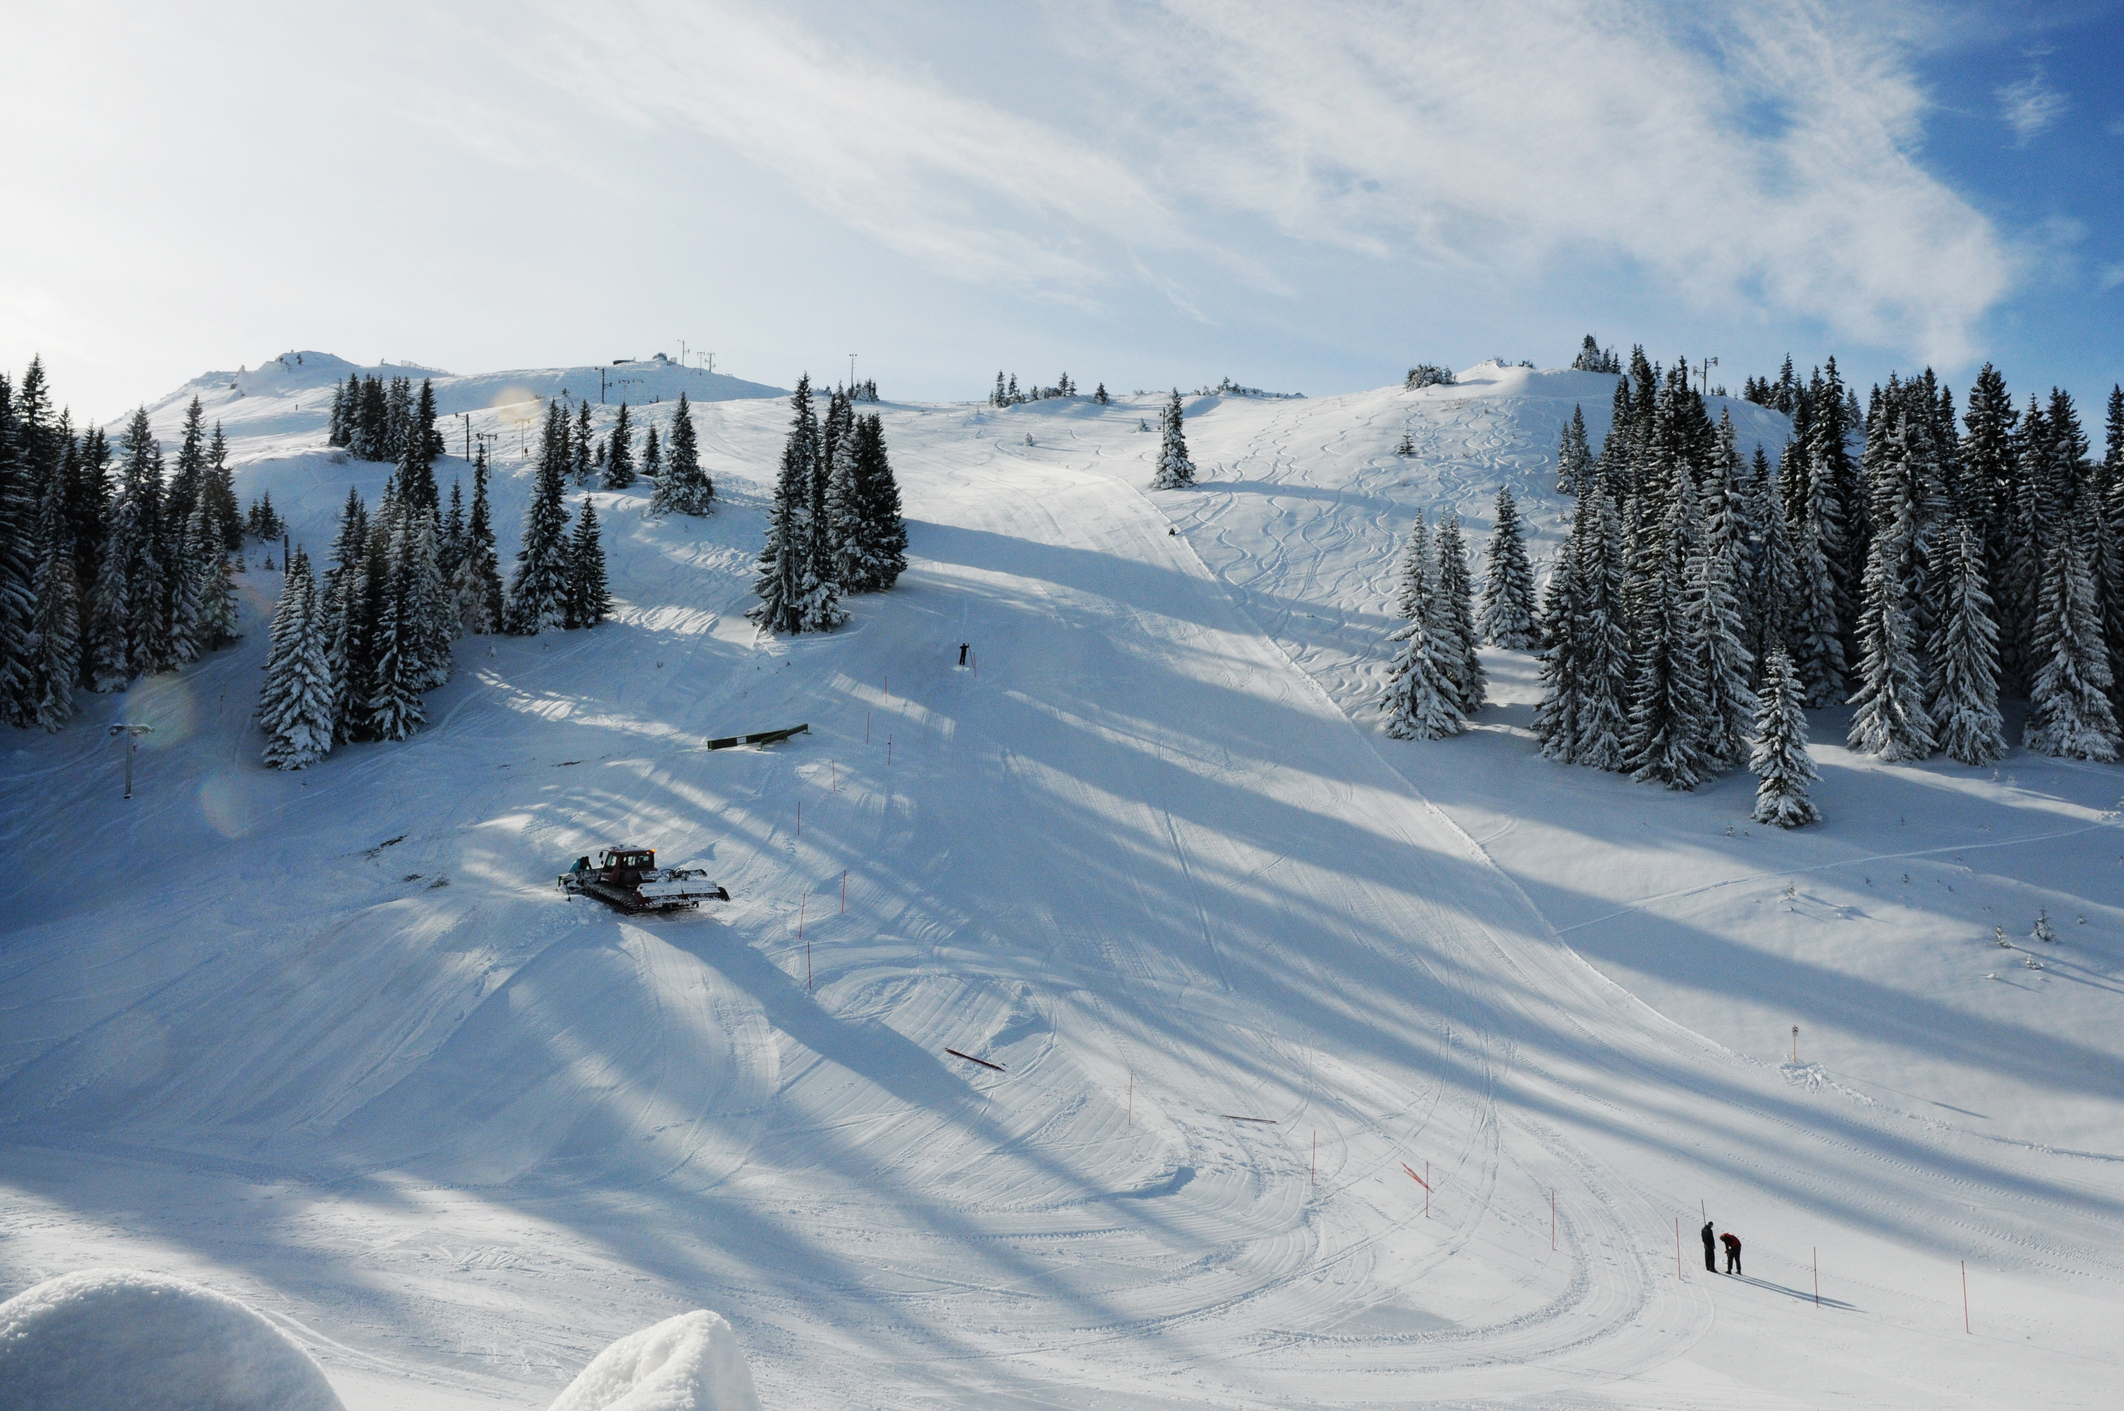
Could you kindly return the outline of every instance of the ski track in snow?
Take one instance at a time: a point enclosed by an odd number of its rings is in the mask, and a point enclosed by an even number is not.
[[[1829,1069],[1790,1068],[1697,1031],[1713,1012],[1635,951],[1580,953],[1621,919],[1726,926],[1790,877],[1988,847],[1973,836],[1895,851],[1856,835],[1837,854],[1685,851],[1632,873],[1609,852],[1708,806],[1537,763],[1511,723],[1525,671],[1494,653],[1501,705],[1468,740],[1409,747],[1374,728],[1395,561],[1411,510],[1458,510],[1479,547],[1497,483],[1515,486],[1541,560],[1562,528],[1549,456],[1574,403],[1600,439],[1612,378],[1479,369],[1467,386],[1289,402],[1194,401],[1197,490],[1148,493],[1150,401],[883,409],[914,540],[909,576],[829,637],[756,640],[742,613],[783,403],[701,403],[701,446],[726,508],[708,521],[647,522],[644,495],[598,493],[620,614],[596,632],[466,640],[425,732],[404,745],[348,747],[301,776],[256,769],[255,684],[277,573],[248,574],[249,640],[191,669],[94,702],[66,734],[11,739],[1,824],[13,863],[0,969],[0,1295],[85,1263],[138,1263],[214,1283],[258,1306],[318,1353],[352,1406],[541,1405],[610,1339],[696,1305],[731,1318],[768,1404],[1769,1406],[2110,1404],[2124,1389],[2115,1347],[2124,1170],[1859,1093],[1867,1083],[1939,1090],[1946,1067],[1874,1062],[1892,1033]],[[314,388],[258,413],[243,489],[266,487],[315,553],[350,480],[373,499],[386,471],[317,452]],[[684,918],[620,919],[549,884],[576,854],[624,840],[709,866],[734,899]],[[2012,841],[2098,850],[2111,823],[2042,774]],[[2111,1049],[2075,1028],[2060,1081],[2073,1134],[2116,1121]],[[1528,776],[1593,797],[1602,895],[1543,852],[1578,819],[1517,789]],[[1749,1282],[1676,1275],[1674,1219],[1690,1266],[1699,1198],[1748,1241]],[[156,723],[128,804],[102,724]],[[704,751],[704,736],[806,722],[812,733],[768,750]],[[529,472],[512,452],[496,477],[496,524],[518,523]],[[2090,977],[2106,955],[2077,936],[2052,975]],[[1961,1334],[1957,1261],[1968,1259],[1981,1337]],[[1737,405],[1744,439],[1780,437],[1776,415]],[[1820,1246],[1831,1309],[1813,1307],[1806,1249]],[[508,407],[474,414],[476,430],[513,428]],[[1432,1214],[1402,1165],[1433,1172]]]

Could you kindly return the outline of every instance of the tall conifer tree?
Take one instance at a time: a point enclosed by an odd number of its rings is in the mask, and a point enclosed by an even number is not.
[[[1482,635],[1494,645],[1515,650],[1527,650],[1537,643],[1534,577],[1526,551],[1520,517],[1508,486],[1500,486],[1497,492],[1494,525],[1487,552],[1488,570],[1482,598],[1481,621]]]

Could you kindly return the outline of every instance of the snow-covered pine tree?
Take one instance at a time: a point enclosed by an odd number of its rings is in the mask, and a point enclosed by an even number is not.
[[[1430,602],[1435,576],[1436,557],[1426,519],[1422,511],[1417,510],[1408,536],[1399,567],[1397,587],[1397,608],[1402,618],[1421,618]]]
[[[1993,764],[2007,751],[1998,699],[1997,635],[1984,578],[1985,557],[1975,531],[1965,519],[1951,538],[1943,536],[1942,577],[1948,589],[1944,612],[1936,628],[1930,651],[1930,714],[1940,748],[1953,759],[1969,765]]]
[[[1702,671],[1707,652],[1702,637],[1704,619],[1700,608],[1692,603],[1692,582],[1705,556],[1703,523],[1692,477],[1685,466],[1677,466],[1668,494],[1666,513],[1657,529],[1656,550],[1645,578],[1634,645],[1636,664],[1626,764],[1637,782],[1659,782],[1672,789],[1691,790],[1715,771],[1717,762],[1705,747],[1709,706]]]
[[[67,484],[60,474],[47,477],[38,514],[32,587],[33,610],[28,659],[30,686],[23,722],[52,732],[61,729],[74,712],[73,690],[81,672],[80,634],[81,612],[66,505]]]
[[[2104,762],[2118,758],[2118,725],[2108,697],[2112,686],[2097,589],[2092,572],[2092,542],[2097,529],[2085,457],[2087,448],[2069,393],[2054,389],[2048,409],[2023,418],[2024,443],[2039,432],[2044,440],[2027,487],[2035,503],[2031,539],[2037,550],[2037,594],[2030,655],[2034,669],[2023,746],[2034,753]]]
[[[1487,677],[1478,652],[1480,639],[1475,624],[1472,583],[1465,545],[1457,516],[1449,512],[1441,521],[1436,539],[1437,569],[1432,600],[1439,612],[1438,628],[1444,633],[1450,649],[1437,662],[1453,693],[1454,704],[1463,716],[1471,716],[1487,702]]]
[[[1190,459],[1183,428],[1184,411],[1181,397],[1176,387],[1161,412],[1161,449],[1150,488],[1162,490],[1183,488],[1194,484],[1195,467]]]
[[[468,630],[482,635],[502,631],[506,616],[487,489],[489,470],[486,448],[480,445],[475,454],[473,499],[466,526],[463,558],[451,580],[459,619]]]
[[[221,423],[217,421],[208,443],[206,475],[202,493],[209,508],[213,529],[225,553],[239,553],[243,547],[241,517],[228,458],[228,447]]]
[[[445,584],[454,584],[466,552],[466,521],[460,479],[453,478],[451,495],[440,525],[437,542],[438,565]]]
[[[586,495],[576,521],[576,529],[570,542],[565,626],[572,629],[594,627],[609,616],[611,601],[599,528],[591,498]]]
[[[345,740],[381,739],[376,722],[381,659],[392,613],[393,593],[393,530],[400,520],[392,487],[388,483],[374,514],[368,517],[366,542],[360,547],[358,597],[349,603],[347,669],[340,683],[345,719]]]
[[[431,467],[434,461],[447,453],[447,445],[443,435],[436,426],[437,414],[431,382],[424,378],[421,389],[415,400],[414,426],[424,435],[427,448],[427,459]]]
[[[122,543],[114,535],[108,551],[122,555],[128,596],[125,607],[129,648],[128,676],[148,675],[170,665],[168,612],[169,596],[162,542],[161,497],[163,486],[163,459],[144,406],[136,410],[121,441],[121,495],[127,502],[127,533]]]
[[[166,571],[170,584],[165,635],[167,647],[166,666],[173,668],[195,661],[205,650],[200,631],[202,581],[199,573],[199,549],[190,539],[190,525],[172,525],[166,544]]]
[[[404,453],[406,440],[413,423],[413,395],[409,376],[392,377],[383,393],[382,437],[377,458],[396,463]]]
[[[1539,636],[1535,618],[1535,583],[1525,546],[1520,517],[1508,486],[1500,486],[1496,496],[1494,528],[1487,546],[1488,571],[1482,597],[1481,635],[1495,646],[1524,651],[1535,646]]]
[[[589,404],[586,399],[579,403],[578,415],[572,433],[570,447],[569,470],[577,487],[588,487],[593,479],[595,441]]]
[[[533,635],[560,625],[564,619],[568,514],[563,501],[569,456],[567,418],[558,403],[549,403],[543,448],[525,518],[516,570],[510,585],[507,611],[509,630],[518,635]]]
[[[407,544],[412,558],[408,569],[412,619],[417,632],[418,689],[425,691],[447,683],[454,669],[454,641],[462,633],[453,592],[440,567],[440,526],[433,508],[408,512],[412,519]]]
[[[427,722],[422,692],[426,676],[419,582],[420,551],[416,541],[424,518],[413,506],[398,504],[382,572],[386,585],[378,607],[374,645],[375,664],[363,727],[366,738],[390,741],[407,739]]]
[[[1093,399],[1098,405],[1105,406],[1110,404],[1110,398],[1102,381],[1097,384]]]
[[[861,419],[853,418],[834,446],[825,509],[830,523],[830,540],[833,546],[830,567],[832,577],[846,594],[866,592],[875,579],[871,528],[866,519],[864,468],[860,458]]]
[[[1848,741],[1852,749],[1894,761],[1924,759],[1934,752],[1937,742],[1925,700],[1925,670],[1918,651],[1922,632],[1918,609],[1922,586],[1913,568],[1924,535],[1924,431],[1912,416],[1893,379],[1881,413],[1869,434],[1868,454],[1875,491],[1870,559],[1863,585],[1860,637],[1863,650]]]
[[[1810,409],[1807,450],[1818,539],[1835,588],[1840,636],[1846,642],[1853,640],[1868,546],[1867,501],[1858,465],[1849,454],[1850,427],[1844,389],[1834,357],[1829,357],[1822,374],[1811,380],[1807,399]]]
[[[1756,702],[1750,683],[1754,662],[1739,606],[1739,582],[1747,570],[1746,529],[1730,420],[1722,418],[1717,450],[1705,484],[1705,531],[1700,561],[1692,565],[1689,604],[1697,620],[1697,637],[1703,653],[1700,675],[1705,693],[1704,748],[1715,769],[1737,766],[1746,759],[1750,725]]]
[[[862,591],[889,591],[907,567],[906,550],[908,542],[899,490],[886,447],[881,414],[873,413],[858,421],[856,454],[862,498],[861,513],[869,562]]]
[[[1742,490],[1746,503],[1745,518],[1754,537],[1755,551],[1744,581],[1743,623],[1748,633],[1747,642],[1759,673],[1772,645],[1790,648],[1794,605],[1799,596],[1799,575],[1790,532],[1783,515],[1778,474],[1759,443],[1753,453],[1750,475]]]
[[[1575,495],[1591,483],[1593,458],[1590,450],[1581,406],[1574,406],[1573,416],[1562,430],[1557,457],[1559,493]]]
[[[619,406],[612,429],[608,437],[604,474],[604,485],[607,490],[627,489],[636,479],[629,406],[623,401]]]
[[[1834,512],[1833,501],[1825,494],[1811,494],[1800,521],[1790,527],[1798,589],[1792,601],[1790,637],[1798,670],[1806,690],[1806,705],[1816,708],[1842,704],[1847,696],[1847,667],[1837,615],[1835,579],[1824,544],[1835,537],[1823,529],[1821,515]]]
[[[661,450],[664,465],[648,512],[653,515],[675,513],[704,516],[713,512],[714,486],[700,465],[696,432],[686,394],[682,392],[672,420],[670,433]],[[658,450],[653,441],[647,450]]]
[[[203,494],[194,508],[186,538],[189,560],[187,568],[193,605],[193,633],[196,649],[201,654],[219,649],[237,640],[238,604],[227,553],[222,547],[219,524],[209,495]]]
[[[356,488],[350,486],[332,546],[332,564],[326,571],[320,595],[321,626],[325,637],[334,708],[334,741],[353,739],[357,703],[352,689],[357,677],[366,677],[367,666],[361,607],[366,598],[365,574],[369,531],[368,514]]]
[[[1787,829],[1821,821],[1821,813],[1809,796],[1809,783],[1820,778],[1807,750],[1807,726],[1802,705],[1802,687],[1792,662],[1782,647],[1774,647],[1765,663],[1755,722],[1755,743],[1748,763],[1759,781],[1752,817],[1755,821]]]
[[[806,630],[805,614],[807,539],[805,512],[809,502],[813,464],[817,454],[816,427],[807,372],[792,395],[791,420],[768,519],[765,541],[756,566],[754,590],[760,601],[747,615],[764,631],[791,635]]]
[[[425,378],[409,416],[407,428],[401,440],[396,463],[396,478],[400,496],[415,513],[439,507],[439,495],[433,472],[435,407],[431,384]]]
[[[1534,733],[1544,756],[1565,763],[1577,763],[1581,712],[1587,696],[1577,630],[1586,613],[1585,593],[1577,564],[1582,538],[1598,512],[1590,492],[1584,498],[1545,587],[1541,616],[1540,677],[1543,691],[1534,716]]]
[[[335,694],[329,661],[328,638],[321,600],[308,557],[298,547],[286,572],[279,606],[270,631],[270,644],[260,704],[261,727],[266,737],[263,762],[274,769],[297,770],[324,759],[334,741]]]
[[[188,406],[181,426],[178,451],[165,492],[166,511],[173,534],[187,528],[193,509],[201,496],[206,465],[206,436],[201,398],[195,395]]]
[[[1594,519],[1585,526],[1573,556],[1584,605],[1575,632],[1582,696],[1579,706],[1576,763],[1590,767],[1617,771],[1627,768],[1630,711],[1634,690],[1634,661],[1628,633],[1624,567],[1625,544],[1622,514],[1604,480],[1596,478],[1591,496]],[[1579,516],[1586,515],[1588,495],[1581,492]]]
[[[347,383],[335,382],[333,395],[328,421],[328,445],[332,447],[343,447],[347,445],[349,437],[348,423],[349,391],[358,386],[355,374],[350,373]]]
[[[641,464],[639,474],[656,481],[663,473],[663,466],[661,442],[657,428],[652,424],[645,430]]]
[[[1381,698],[1381,708],[1387,717],[1386,731],[1393,738],[1423,740],[1442,738],[1464,733],[1466,726],[1446,672],[1434,658],[1432,649],[1445,638],[1434,632],[1420,612],[1408,623],[1389,635],[1389,641],[1403,644],[1390,668],[1387,684]]]

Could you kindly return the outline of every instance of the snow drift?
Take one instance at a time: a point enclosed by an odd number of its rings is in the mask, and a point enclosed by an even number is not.
[[[342,1404],[309,1354],[257,1312],[235,1298],[180,1280],[133,1269],[76,1271],[38,1284],[0,1305],[0,1411],[123,1408],[148,1411],[342,1411]]]
[[[746,1361],[728,1322],[714,1312],[697,1310],[673,1317],[617,1340],[599,1354],[552,1404],[551,1411],[759,1411],[759,1403]]]

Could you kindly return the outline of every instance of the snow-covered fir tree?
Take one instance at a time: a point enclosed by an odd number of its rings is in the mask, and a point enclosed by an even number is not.
[[[1985,557],[1975,531],[1964,521],[1951,539],[1941,567],[1948,590],[1944,611],[1936,627],[1930,651],[1930,696],[1928,706],[1940,749],[1963,764],[1985,765],[2003,758],[2007,749],[1999,703],[1997,634],[1984,577]]]
[[[1488,569],[1481,604],[1481,635],[1493,645],[1515,650],[1531,649],[1537,642],[1534,575],[1528,560],[1520,516],[1508,486],[1500,486],[1496,497],[1494,526],[1487,548]]]
[[[1576,627],[1586,613],[1586,595],[1577,560],[1580,531],[1576,517],[1545,587],[1541,611],[1540,674],[1542,695],[1535,712],[1534,733],[1545,757],[1564,763],[1577,763],[1581,710],[1587,695]],[[1597,514],[1589,494],[1578,517]]]
[[[1802,704],[1803,689],[1790,658],[1782,647],[1773,647],[1765,662],[1755,721],[1755,741],[1748,764],[1759,781],[1752,817],[1757,822],[1789,829],[1822,820],[1820,812],[1809,796],[1809,784],[1820,778],[1807,749],[1807,727]]]
[[[1183,427],[1184,411],[1181,397],[1176,387],[1160,413],[1161,448],[1150,488],[1164,490],[1187,487],[1194,483],[1195,468],[1190,458]]]
[[[569,468],[575,485],[586,488],[592,483],[595,467],[594,455],[595,441],[590,407],[586,399],[579,403],[578,413],[570,439],[569,450]]]
[[[1436,559],[1426,519],[1422,511],[1417,510],[1406,541],[1398,570],[1396,606],[1401,617],[1413,619],[1423,616],[1429,606],[1436,573]]]
[[[808,539],[805,517],[810,498],[813,464],[818,451],[816,422],[811,400],[809,378],[804,374],[791,397],[791,419],[767,523],[765,542],[757,562],[754,589],[759,602],[747,615],[762,630],[779,634],[794,634],[806,630],[806,578]]]
[[[29,692],[21,722],[55,732],[62,728],[75,712],[73,690],[81,672],[80,634],[81,609],[66,513],[66,482],[57,474],[48,477],[39,506],[35,542],[35,564],[31,584],[32,606],[27,657]]]
[[[649,511],[653,515],[672,513],[704,516],[713,512],[714,486],[700,465],[696,433],[688,400],[682,391],[672,420],[670,434],[660,451],[652,435],[644,455],[653,461],[660,453],[663,463]]]
[[[853,592],[889,591],[906,568],[907,537],[900,494],[885,441],[881,414],[874,413],[858,420],[856,435],[856,465],[863,539],[864,572]]]
[[[261,727],[267,739],[262,758],[269,767],[294,771],[324,759],[333,745],[335,693],[330,671],[327,635],[318,588],[307,555],[296,549],[286,571],[279,606],[270,629],[268,654],[259,711]]]
[[[1441,521],[1436,538],[1437,565],[1432,602],[1438,615],[1437,626],[1448,647],[1438,664],[1452,691],[1453,701],[1463,716],[1471,716],[1487,702],[1487,677],[1478,652],[1480,639],[1475,622],[1471,576],[1464,541],[1457,516],[1449,512]]]
[[[473,469],[475,490],[465,528],[462,554],[450,581],[460,622],[468,632],[487,634],[502,631],[505,620],[504,598],[487,489],[489,470],[486,448],[483,444],[476,451]]]
[[[1736,582],[1745,571],[1747,549],[1737,462],[1727,421],[1721,431],[1722,451],[1705,483],[1705,530],[1701,554],[1691,566],[1687,600],[1702,657],[1699,675],[1704,690],[1703,745],[1714,769],[1738,766],[1746,756],[1750,725],[1756,702],[1750,686],[1753,658],[1746,644]]]
[[[170,663],[169,626],[170,587],[162,551],[163,528],[162,505],[164,461],[144,407],[135,411],[120,445],[121,458],[119,497],[125,501],[124,511],[113,511],[113,531],[106,551],[121,562],[129,595],[125,607],[130,651],[126,676],[135,677],[163,670]]]
[[[645,430],[639,474],[656,481],[663,473],[662,449],[658,429],[652,424]]]
[[[594,627],[609,615],[611,601],[598,524],[591,498],[586,495],[576,519],[576,528],[569,544],[564,626],[572,629]]]
[[[623,401],[618,408],[612,429],[608,436],[604,468],[604,487],[609,490],[627,489],[636,479],[629,405]]]
[[[377,566],[383,587],[375,596],[373,649],[374,667],[361,728],[366,739],[403,741],[427,722],[422,694],[426,678],[424,627],[419,614],[417,527],[411,506],[395,505],[384,561]]]
[[[1589,445],[1581,406],[1574,406],[1572,418],[1562,429],[1557,457],[1559,494],[1577,495],[1591,483],[1594,461]]]
[[[519,635],[534,635],[562,624],[565,614],[567,512],[563,500],[569,451],[566,415],[558,403],[549,403],[543,447],[525,517],[516,570],[508,591],[508,629]]]
[[[1380,703],[1389,736],[1401,739],[1430,740],[1460,734],[1467,728],[1448,676],[1434,656],[1433,648],[1446,638],[1433,631],[1420,610],[1407,624],[1390,634],[1388,641],[1401,644],[1392,664]]]
[[[2099,532],[2085,464],[2086,447],[2069,394],[2056,390],[2044,414],[2023,419],[2039,425],[2045,444],[2030,449],[2032,491],[2037,593],[2029,656],[2033,670],[2023,745],[2034,753],[2104,762],[2118,758],[2118,724],[2109,698],[2112,685],[2097,585],[2092,570],[2094,536]]]
[[[1718,760],[1707,747],[1709,704],[1702,668],[1707,654],[1703,636],[1704,619],[1694,591],[1705,558],[1704,529],[1692,477],[1684,465],[1676,469],[1642,590],[1634,648],[1636,661],[1626,762],[1635,781],[1660,783],[1677,790],[1691,790],[1717,770]]]
[[[1871,562],[1865,582],[1861,634],[1863,650],[1848,741],[1854,751],[1876,754],[1891,762],[1927,758],[1937,748],[1932,723],[1925,701],[1924,670],[1917,653],[1917,629],[1909,594],[1895,582],[1895,564],[1911,530],[1907,513],[1883,527],[1874,535]]]
[[[237,639],[238,609],[235,585],[230,574],[229,557],[223,546],[220,526],[210,496],[203,495],[194,507],[186,537],[189,560],[188,573],[193,610],[193,635],[198,652],[214,651]]]

